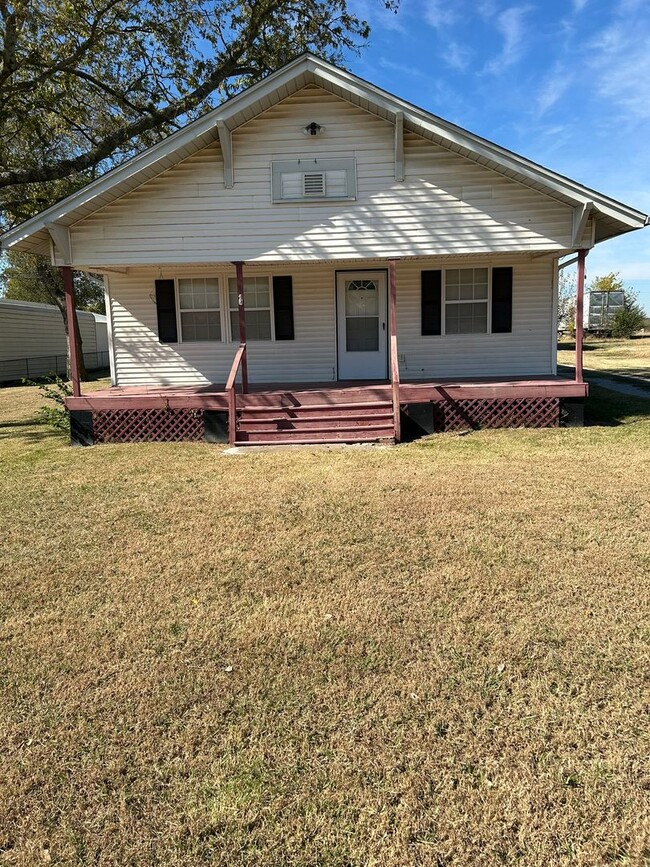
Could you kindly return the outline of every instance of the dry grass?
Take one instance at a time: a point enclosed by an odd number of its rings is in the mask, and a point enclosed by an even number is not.
[[[595,399],[591,416],[604,424],[577,430],[496,432],[438,437],[398,449],[299,450],[224,458],[215,446],[174,444],[69,449],[61,436],[27,423],[34,410],[34,390],[0,390],[0,500],[2,647],[0,863],[10,865],[333,865],[642,865],[650,862],[650,742],[648,675],[650,669],[649,402]]]
[[[650,335],[627,340],[597,338],[588,336],[584,344],[584,363],[585,369],[597,371],[650,377]],[[558,363],[573,366],[575,358],[575,344],[571,341],[565,340],[558,345]]]

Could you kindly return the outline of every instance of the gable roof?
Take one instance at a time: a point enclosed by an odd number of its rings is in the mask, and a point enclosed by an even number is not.
[[[309,84],[315,84],[375,115],[394,123],[400,113],[403,117],[404,129],[413,132],[490,169],[563,202],[576,209],[589,209],[596,218],[596,242],[648,225],[649,219],[644,213],[550,170],[409,103],[354,75],[310,54],[304,54],[276,72],[85,186],[81,189],[1,236],[0,246],[5,249],[48,254],[51,248],[47,225],[70,226],[143,184],[219,138],[219,128],[230,132]]]

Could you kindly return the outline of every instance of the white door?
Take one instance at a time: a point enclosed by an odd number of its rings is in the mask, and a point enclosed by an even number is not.
[[[338,379],[387,379],[387,306],[386,273],[382,271],[353,271],[337,273]]]

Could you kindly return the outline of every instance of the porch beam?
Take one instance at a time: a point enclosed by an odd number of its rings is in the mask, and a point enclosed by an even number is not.
[[[583,249],[578,251],[577,274],[577,285],[575,319],[575,383],[581,383],[584,381],[583,372],[583,349],[584,327],[583,323],[584,309],[585,263],[587,250]]]
[[[222,153],[224,177],[224,185],[226,189],[231,189],[234,185],[234,173],[232,143],[232,135],[231,131],[222,120],[217,123],[217,129]]]
[[[75,338],[76,330],[76,310],[75,295],[72,269],[68,264],[59,268],[63,279],[66,306],[67,322],[67,334],[69,351],[73,396],[78,397],[82,396],[81,395],[79,361],[77,350],[77,343]]]
[[[587,201],[574,208],[573,213],[573,227],[572,246],[576,246],[580,245],[584,231],[594,205],[593,201]]]
[[[241,345],[246,346],[246,322],[245,313],[244,288],[243,261],[235,262],[238,304],[239,341]],[[241,364],[242,392],[247,394],[248,388],[247,354],[245,351],[242,356]]]
[[[71,245],[69,228],[52,222],[46,224],[46,228],[49,234],[55,249],[59,254],[65,266],[72,265]]]
[[[395,113],[394,147],[395,153],[395,180],[399,182],[404,182],[404,114],[401,110]]]
[[[389,262],[389,318],[391,386],[393,410],[394,433],[396,442],[401,442],[400,394],[400,385],[399,364],[397,344],[396,299],[396,261],[392,258]]]

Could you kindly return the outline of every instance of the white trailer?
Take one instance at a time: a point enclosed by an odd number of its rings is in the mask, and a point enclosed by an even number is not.
[[[67,341],[61,312],[55,306],[32,302],[0,299],[0,382],[16,381],[25,378],[31,379],[47,375],[54,372],[65,376],[67,364]],[[109,367],[109,360],[106,316],[79,310],[78,315],[85,364],[88,371]]]

